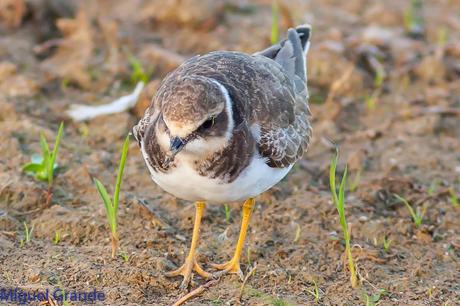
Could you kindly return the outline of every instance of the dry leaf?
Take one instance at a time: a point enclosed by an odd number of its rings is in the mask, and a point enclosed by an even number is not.
[[[26,12],[26,6],[24,0],[0,0],[0,23],[10,28],[15,28],[20,26],[22,19]]]
[[[75,83],[84,88],[89,88],[91,85],[91,78],[87,70],[92,57],[92,53],[94,46],[92,38],[90,20],[87,13],[83,7],[78,12],[75,19],[58,19],[57,26],[62,33],[64,38],[57,42],[58,48],[56,52],[53,56],[42,63],[42,67],[45,72],[49,74],[49,79],[59,78]]]

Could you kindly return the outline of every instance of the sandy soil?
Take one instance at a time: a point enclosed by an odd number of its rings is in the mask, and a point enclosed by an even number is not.
[[[460,298],[460,208],[453,205],[451,191],[460,197],[460,0],[424,1],[422,31],[408,27],[409,1],[297,1],[280,1],[281,34],[290,26],[307,22],[313,24],[314,32],[308,62],[314,137],[309,151],[282,182],[258,198],[241,264],[246,274],[254,265],[258,266],[241,292],[241,281],[235,276],[226,276],[191,301],[187,305],[365,305],[366,298],[385,290],[379,305],[457,305]],[[131,143],[123,182],[119,216],[120,256],[111,259],[109,233],[104,208],[91,179],[96,177],[113,187],[122,139],[133,126],[159,80],[186,57],[218,49],[254,52],[270,44],[271,1],[200,1],[196,0],[172,1],[107,1],[3,0],[0,9],[0,289],[17,287],[30,292],[58,288],[70,291],[103,291],[106,305],[170,305],[185,293],[178,289],[180,278],[167,279],[163,273],[182,264],[190,242],[194,210],[193,205],[173,198],[151,182],[136,143]],[[208,269],[210,263],[230,259],[238,235],[241,203],[232,203],[230,218],[227,222],[223,206],[208,205],[202,225],[199,261]],[[329,140],[336,142],[341,149],[340,172],[347,162],[350,172],[346,212],[352,231],[353,254],[358,267],[360,287],[352,289],[344,262],[342,232],[328,186],[329,163],[334,152]],[[63,113],[73,102],[94,105],[108,102],[133,90],[129,56],[136,56],[153,81],[135,111],[106,116],[82,123],[74,123]],[[20,171],[34,153],[39,153],[39,131],[52,141],[60,121],[65,121],[65,132],[58,158],[59,167],[50,203],[46,198],[47,185]],[[422,226],[416,228],[406,207],[393,196],[393,192],[402,195],[415,207],[426,208]],[[23,221],[34,228],[31,241],[21,246],[24,236]],[[318,303],[312,294],[315,282],[320,290]],[[191,290],[206,282],[195,277]],[[62,235],[59,244],[52,243],[57,230]],[[386,251],[383,246],[384,238],[392,242]]]

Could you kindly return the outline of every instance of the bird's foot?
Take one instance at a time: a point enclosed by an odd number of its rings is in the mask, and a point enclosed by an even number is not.
[[[181,289],[187,289],[192,279],[193,274],[192,271],[194,271],[198,274],[204,278],[209,278],[213,276],[212,274],[205,271],[197,262],[195,256],[192,257],[188,256],[183,265],[174,271],[168,272],[165,275],[168,277],[173,277],[181,275],[183,276],[183,280],[180,286]]]
[[[240,278],[241,280],[245,279],[242,271],[240,267],[239,258],[237,258],[233,257],[230,261],[220,264],[212,264],[211,262],[212,267],[219,270],[223,270],[222,271],[217,273],[218,276],[228,273],[237,274]]]

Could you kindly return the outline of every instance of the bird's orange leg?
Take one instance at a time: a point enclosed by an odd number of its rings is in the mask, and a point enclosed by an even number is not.
[[[242,280],[243,278],[243,274],[240,268],[240,260],[241,254],[244,244],[252,210],[255,202],[253,198],[248,198],[243,205],[242,217],[242,221],[241,226],[239,237],[233,258],[229,261],[225,263],[221,264],[212,264],[213,267],[220,270],[224,270],[223,273],[235,273],[239,275]]]
[[[208,278],[213,275],[202,269],[199,265],[196,260],[196,249],[198,241],[199,236],[199,232],[201,221],[202,216],[204,212],[205,206],[205,202],[196,202],[195,206],[196,206],[195,222],[194,225],[191,245],[189,253],[183,265],[179,268],[173,271],[166,273],[166,276],[171,277],[181,275],[184,277],[182,282],[179,288],[186,289],[191,281],[192,275],[192,271],[194,271],[203,277]]]

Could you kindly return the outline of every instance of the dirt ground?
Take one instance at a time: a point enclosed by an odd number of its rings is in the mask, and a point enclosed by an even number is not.
[[[290,26],[307,22],[313,25],[312,46],[307,60],[314,135],[309,151],[284,180],[258,199],[251,223],[241,265],[246,274],[254,265],[258,266],[242,290],[238,276],[225,276],[186,305],[366,305],[366,298],[385,290],[376,303],[383,305],[460,305],[460,210],[452,194],[460,198],[460,0],[424,1],[422,10],[411,9],[410,1],[331,0],[279,1],[280,35]],[[20,288],[27,291],[62,288],[68,291],[103,291],[106,305],[170,305],[185,293],[179,289],[180,278],[165,278],[164,273],[182,264],[191,240],[194,206],[165,193],[151,181],[136,143],[131,141],[123,182],[119,215],[120,256],[111,259],[109,233],[104,208],[91,178],[97,177],[113,190],[122,139],[137,121],[157,82],[187,57],[219,49],[255,52],[269,45],[272,15],[271,1],[156,0],[109,1],[1,0],[0,11],[0,288]],[[227,221],[224,206],[208,205],[203,221],[199,246],[199,261],[211,271],[210,263],[230,259],[239,231],[241,203],[230,204],[230,217]],[[337,211],[332,203],[328,183],[329,164],[334,152],[330,139],[340,146],[340,172],[347,162],[349,169],[346,215],[352,230],[353,253],[359,273],[360,288],[352,289],[343,263],[344,245]],[[134,90],[129,58],[136,57],[153,82],[134,111],[101,117],[82,123],[74,123],[64,113],[74,103],[95,105],[111,101]],[[58,160],[59,167],[50,204],[46,202],[46,185],[21,172],[21,167],[40,151],[39,134],[42,130],[51,142],[61,121],[66,125]],[[407,208],[392,195],[402,195],[413,205],[426,210],[421,227],[416,228]],[[20,245],[25,236],[23,222],[34,228],[30,242]],[[195,277],[191,290],[205,283],[200,277]],[[57,231],[62,235],[59,243],[52,242]],[[315,282],[319,290],[319,302],[314,297]]]

